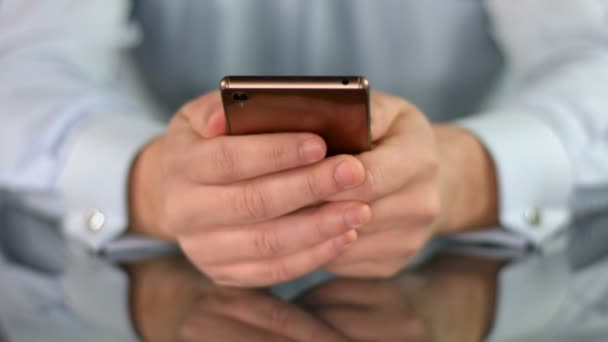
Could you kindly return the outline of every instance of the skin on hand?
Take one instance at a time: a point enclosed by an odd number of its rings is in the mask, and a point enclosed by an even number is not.
[[[323,266],[339,275],[362,277],[390,277],[398,272],[436,235],[489,226],[497,222],[497,187],[493,163],[484,147],[467,131],[448,125],[432,125],[416,107],[401,98],[373,91],[371,101],[373,150],[354,156],[337,156],[324,159],[326,146],[320,137],[307,133],[225,136],[226,126],[219,94],[211,93],[186,104],[173,119],[166,134],[147,146],[136,160],[132,169],[130,188],[131,221],[133,231],[177,241],[194,264],[219,284],[237,286],[266,286],[290,280]]]
[[[182,258],[165,258],[135,263],[128,266],[131,283],[131,305],[134,321],[142,338],[148,342],[181,341],[310,341],[339,342],[346,341],[343,337],[306,311],[261,291],[246,289],[224,288],[215,286]]]
[[[358,231],[359,239],[347,250],[326,266],[329,270],[342,276],[369,277],[389,277],[399,272],[435,235],[489,226],[497,222],[496,183],[493,165],[486,151],[476,139],[464,130],[448,125],[432,125],[416,107],[400,98],[386,94],[375,92],[371,97],[373,149],[357,156],[366,170],[365,183],[355,189],[330,197],[330,201],[356,200],[370,204],[373,220]]]
[[[323,200],[358,186],[364,182],[365,172],[360,161],[352,156],[342,155],[324,159],[327,147],[320,137],[307,133],[272,134],[243,136],[226,136],[226,125],[219,93],[210,93],[184,105],[170,123],[166,134],[148,145],[140,154],[132,167],[130,185],[131,229],[136,232],[176,241],[194,264],[218,284],[250,287],[265,286],[290,280],[319,268],[339,255],[357,238],[357,230],[371,220],[370,206],[358,200],[336,201],[319,205]]]

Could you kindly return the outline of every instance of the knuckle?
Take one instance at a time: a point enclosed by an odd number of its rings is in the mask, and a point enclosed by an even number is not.
[[[218,171],[214,173],[219,181],[225,181],[237,179],[239,175],[237,165],[238,157],[236,151],[228,146],[224,140],[218,139],[210,154],[210,160],[212,167]]]
[[[266,270],[266,278],[273,284],[281,283],[291,279],[292,277],[292,272],[288,266],[284,262],[280,261],[276,261],[269,266]]]
[[[440,213],[440,200],[438,195],[432,192],[426,195],[426,199],[420,202],[419,201],[419,206],[418,211],[421,223],[426,226],[434,223],[438,217]]]
[[[236,205],[237,212],[243,212],[247,217],[255,220],[265,218],[268,212],[268,205],[267,200],[263,193],[255,184],[250,184],[243,187],[242,188],[240,196],[237,196]]]
[[[252,241],[253,248],[256,254],[261,257],[266,258],[278,255],[281,249],[276,233],[270,230],[262,230],[260,231],[254,231]]]
[[[428,155],[421,163],[420,161],[421,169],[422,173],[429,179],[435,180],[438,176],[439,172],[439,163],[435,156]]]
[[[288,154],[285,145],[280,144],[276,144],[271,147],[269,154],[269,159],[272,165],[275,170],[279,170],[285,168],[287,165],[286,158]]]
[[[365,201],[371,201],[376,197],[376,193],[380,193],[380,187],[382,183],[383,176],[381,172],[380,172],[375,168],[366,169],[366,180],[367,186],[364,192],[363,196]]]
[[[322,188],[322,182],[321,182],[318,174],[313,172],[306,175],[305,184],[305,191],[308,196],[313,199],[322,199],[324,196],[324,192]]]

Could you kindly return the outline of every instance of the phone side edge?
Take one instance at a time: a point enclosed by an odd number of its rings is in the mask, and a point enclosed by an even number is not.
[[[228,135],[232,134],[232,130],[231,127],[229,114],[227,109],[227,105],[225,101],[224,100],[224,94],[226,90],[230,89],[230,76],[226,76],[220,80],[219,87],[220,91],[220,95],[222,102],[222,106],[224,113],[225,121],[226,119],[227,133]]]
[[[370,93],[370,89],[369,80],[364,76],[359,76],[359,85],[361,90],[365,92],[366,100],[366,107],[367,141],[367,151],[370,151],[372,148],[371,123],[371,116]]]

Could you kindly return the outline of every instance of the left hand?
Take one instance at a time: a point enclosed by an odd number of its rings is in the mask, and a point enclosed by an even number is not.
[[[375,145],[373,149],[357,156],[367,170],[364,184],[350,191],[331,197],[329,201],[348,200],[357,200],[369,203],[372,214],[372,221],[358,230],[359,239],[325,267],[329,270],[343,276],[390,277],[402,269],[425,245],[432,237],[441,232],[461,230],[465,228],[486,226],[496,221],[496,189],[493,165],[486,151],[474,137],[462,129],[447,125],[433,126],[417,108],[403,99],[374,91],[370,100],[372,119],[371,134]]]

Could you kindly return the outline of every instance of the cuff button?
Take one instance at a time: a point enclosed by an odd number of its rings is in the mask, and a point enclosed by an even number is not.
[[[92,232],[96,233],[102,229],[105,223],[105,214],[99,210],[97,209],[92,209],[88,215],[87,222],[87,229]]]
[[[524,218],[528,224],[528,225],[533,226],[538,226],[542,223],[542,219],[541,210],[537,207],[531,207],[524,212]]]

